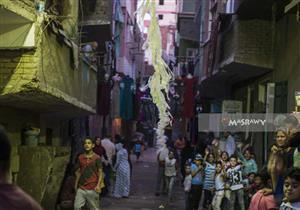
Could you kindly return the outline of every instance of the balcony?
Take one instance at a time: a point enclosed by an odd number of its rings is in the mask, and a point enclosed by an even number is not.
[[[195,1],[185,0],[180,0],[179,7],[178,16],[180,17],[178,18],[183,17],[187,17],[194,18],[196,10],[197,2],[196,0]]]
[[[272,0],[262,0],[264,1],[258,0],[237,0],[239,1],[238,6],[236,12],[238,15],[240,19],[244,19],[245,20],[250,19],[254,19],[271,20],[276,14],[276,18],[277,18],[281,17],[284,13],[284,7],[291,1],[289,0],[276,1]]]
[[[9,10],[11,2],[7,0],[8,4],[3,6],[7,11],[0,10],[0,17],[5,16],[14,16],[18,17],[16,20],[25,24],[27,30],[27,25],[34,25],[35,33],[30,33],[23,37],[21,41],[11,43],[17,43],[16,46],[10,47],[5,46],[0,49],[0,105],[3,106],[24,109],[37,113],[59,113],[68,116],[83,115],[95,113],[96,102],[97,72],[90,68],[82,71],[78,69],[84,68],[84,64],[79,58],[79,49],[75,43],[67,37],[66,32],[61,29],[57,30],[49,26],[48,30],[41,32],[45,27],[42,19],[37,22],[35,18],[23,11],[27,11],[27,7],[21,7],[18,10],[18,5],[14,5],[13,10]],[[10,32],[10,40],[19,40],[20,34],[15,32],[14,22],[2,26],[0,31]],[[29,47],[22,44],[30,43]],[[50,32],[54,30],[56,33]]]
[[[221,40],[220,57],[218,65],[222,72],[226,72],[226,74],[232,76],[234,75],[234,79],[232,78],[231,82],[236,82],[259,76],[265,74],[273,69],[272,38],[272,29],[271,22],[263,20],[235,20],[232,24],[228,31],[222,35]]]
[[[92,1],[80,1],[82,4],[82,9],[81,13],[79,17],[81,17],[80,24],[81,26],[92,25],[110,25],[111,21],[113,4],[113,1],[109,0],[94,0]]]

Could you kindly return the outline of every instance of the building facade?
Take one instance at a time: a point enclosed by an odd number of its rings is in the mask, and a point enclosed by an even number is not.
[[[106,32],[110,40],[110,16],[108,10],[110,1],[105,1],[108,8],[104,11],[104,5],[97,6],[95,11],[90,11],[89,16],[81,16],[86,13],[81,8],[89,10],[92,5],[80,6],[80,1],[43,1],[21,0],[17,1],[3,0],[0,4],[0,32],[0,123],[7,131],[13,147],[12,162],[12,179],[39,202],[46,209],[54,209],[64,176],[64,168],[72,161],[78,152],[82,151],[82,143],[84,136],[89,135],[89,116],[96,114],[97,106],[97,85],[99,70],[98,61],[94,66],[84,61],[81,49],[83,32],[88,32],[88,26],[100,24],[102,28],[108,27]],[[93,22],[92,16],[96,14],[97,18],[101,23]],[[95,40],[91,37],[89,41],[97,41],[101,44],[107,40]]]
[[[199,67],[201,78],[200,91],[204,112],[213,112],[214,109],[222,112],[221,108],[224,100],[235,100],[243,103],[242,111],[246,113],[290,113],[295,110],[295,91],[299,90],[300,72],[296,70],[299,65],[296,57],[300,54],[295,51],[296,47],[299,42],[299,24],[296,17],[295,9],[292,5],[287,13],[284,8],[288,7],[288,1],[276,2],[264,2],[241,0],[213,1],[201,1],[201,28],[200,43],[200,63]],[[267,151],[269,147],[273,142],[273,137],[265,133],[252,133],[243,137],[241,141],[249,141],[254,145],[259,164],[263,165],[267,158]]]
[[[198,16],[196,15],[199,8],[199,1],[179,0],[178,2],[177,11],[178,15],[177,20],[176,49],[176,54],[179,72],[178,71],[177,76],[181,75],[185,75],[189,72],[194,75],[198,77],[199,72],[195,71],[195,68],[194,68],[198,61],[199,36],[199,23]]]

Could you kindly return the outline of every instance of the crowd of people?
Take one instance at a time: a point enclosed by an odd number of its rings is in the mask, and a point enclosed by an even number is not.
[[[79,210],[88,204],[89,207],[93,209],[99,209],[100,203],[99,193],[102,197],[110,194],[115,198],[128,198],[130,191],[130,177],[132,169],[130,158],[130,149],[122,138],[117,135],[114,143],[108,138],[100,139],[100,137],[95,137],[95,140],[88,137],[84,140],[84,148],[85,152],[79,155],[77,163],[75,167],[75,187],[76,193],[74,201],[74,208]],[[114,182],[112,187],[111,179]]]
[[[168,194],[168,200],[172,201],[172,190],[176,177],[181,177],[185,195],[185,210],[198,210],[202,203],[202,209],[210,209],[219,210],[223,209],[236,210],[273,210],[277,209],[284,210],[295,210],[300,209],[300,149],[300,134],[297,129],[298,125],[298,120],[292,116],[288,116],[285,122],[285,126],[277,129],[275,133],[275,141],[268,153],[268,162],[260,168],[256,162],[252,145],[237,144],[232,133],[228,132],[223,132],[224,142],[226,144],[221,146],[219,138],[215,138],[209,133],[204,152],[193,146],[185,138],[180,137],[169,147],[166,145],[159,150],[157,155],[158,167],[156,194],[158,197],[162,193]],[[179,176],[179,168],[182,176]]]
[[[268,160],[265,165],[258,167],[255,158],[255,152],[250,144],[244,145],[237,143],[232,133],[228,132],[223,133],[224,143],[222,147],[219,139],[209,133],[205,142],[205,147],[195,147],[183,137],[179,137],[176,141],[171,144],[165,139],[157,152],[158,171],[157,175],[156,196],[163,194],[167,195],[169,203],[174,199],[173,190],[179,176],[185,195],[185,210],[198,210],[201,204],[201,209],[226,210],[242,210],[246,209],[255,210],[300,210],[300,135],[297,118],[288,117],[284,127],[276,128],[274,144],[270,148],[268,154]],[[98,137],[93,138],[85,137],[83,144],[84,152],[78,155],[76,165],[68,167],[67,174],[59,200],[58,209],[85,209],[87,205],[92,209],[100,209],[100,198],[110,193],[116,199],[128,198],[130,191],[132,168],[130,153],[135,154],[138,163],[144,146],[141,140],[135,141],[132,145],[128,145],[120,136],[116,136],[114,143],[108,138],[102,139]],[[9,184],[8,179],[11,147],[8,139],[3,129],[0,129],[0,209],[17,209],[21,206],[31,206],[27,209],[42,209],[29,195],[16,186]],[[8,197],[6,192],[10,192]]]

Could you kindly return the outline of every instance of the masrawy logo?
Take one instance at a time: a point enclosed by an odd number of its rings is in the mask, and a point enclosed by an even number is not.
[[[300,119],[300,113],[295,113],[267,114],[253,113],[249,114],[245,113],[224,113],[208,114],[202,113],[198,115],[198,131],[201,132],[209,131],[218,132],[228,131],[237,132],[243,132],[247,131],[252,132],[274,132],[279,128],[288,126],[288,119],[292,116],[297,119],[298,123],[300,122],[298,119]],[[297,128],[300,126],[296,126]]]
[[[229,119],[228,126],[247,126],[256,125],[260,125],[264,126],[266,122],[266,119],[262,120],[264,119],[239,119],[235,120]]]

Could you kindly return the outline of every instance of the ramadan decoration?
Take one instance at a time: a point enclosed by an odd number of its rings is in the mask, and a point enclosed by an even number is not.
[[[172,121],[172,117],[169,111],[170,109],[168,104],[168,100],[169,84],[173,77],[173,75],[167,64],[165,62],[162,57],[162,50],[161,33],[156,13],[156,7],[155,0],[142,0],[142,1],[137,11],[137,18],[139,26],[143,29],[143,22],[146,15],[150,16],[150,25],[148,31],[147,39],[144,44],[143,48],[147,57],[148,57],[148,62],[153,65],[154,69],[154,73],[150,78],[148,83],[153,101],[156,105],[159,111],[159,120],[156,131],[157,137],[157,144],[162,145],[161,139],[164,139],[164,133],[165,127],[169,125]]]

